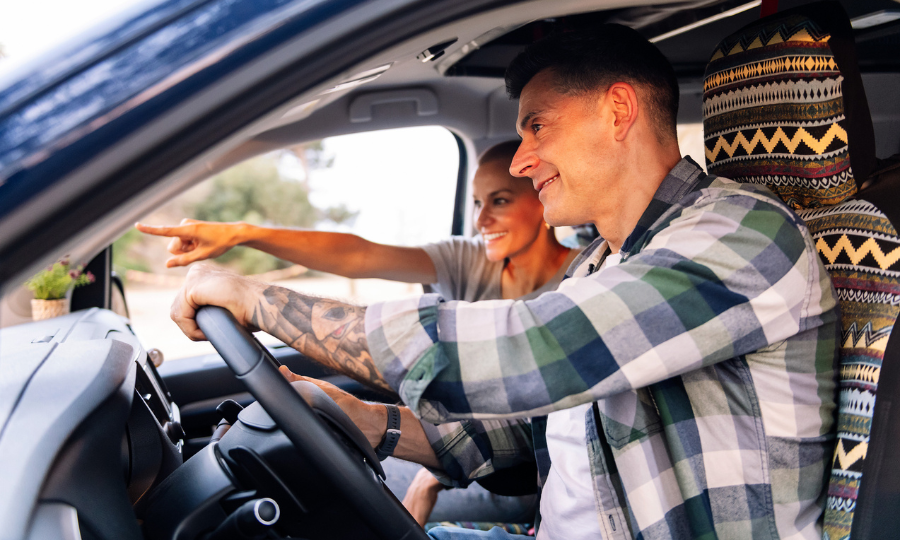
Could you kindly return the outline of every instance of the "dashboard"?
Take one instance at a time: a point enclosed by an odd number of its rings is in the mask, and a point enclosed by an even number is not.
[[[350,458],[346,467],[330,473],[303,456],[258,403],[232,405],[234,415],[224,414],[212,442],[186,461],[180,412],[164,382],[128,324],[128,320],[108,310],[92,308],[61,317],[4,328],[0,332],[0,540],[43,539],[88,540],[191,540],[235,537],[232,528],[262,501],[277,509],[267,538],[298,537],[314,540],[385,537],[347,504],[344,479],[355,478],[352,489],[358,492],[366,483],[378,496],[365,501],[382,516],[399,516],[392,525],[406,532],[397,537],[414,538],[424,534],[383,482],[383,472],[368,442],[336,404],[310,383],[292,383]],[[325,443],[318,438],[309,444],[317,448]],[[346,475],[356,467],[362,475]]]
[[[0,479],[0,539],[43,538],[142,538],[139,522],[133,509],[148,492],[182,464],[183,431],[180,426],[180,414],[148,356],[125,319],[108,310],[92,308],[52,319],[0,329]]]

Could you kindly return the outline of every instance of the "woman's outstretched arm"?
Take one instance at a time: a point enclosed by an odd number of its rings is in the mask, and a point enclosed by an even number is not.
[[[233,247],[241,245],[260,250],[285,260],[316,270],[353,278],[378,278],[411,283],[434,283],[437,279],[435,267],[430,258],[422,248],[404,247],[375,243],[351,234],[315,231],[298,229],[254,226],[243,222],[229,223],[208,222],[186,219],[179,226],[154,226],[138,223],[135,228],[144,233],[172,238],[167,249],[174,255],[166,261],[167,267],[184,266],[193,262],[218,257]]]

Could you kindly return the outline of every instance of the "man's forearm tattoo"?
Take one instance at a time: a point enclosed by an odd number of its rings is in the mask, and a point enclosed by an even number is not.
[[[395,394],[375,366],[369,351],[364,329],[365,308],[327,299],[311,297],[281,287],[271,286],[266,289],[253,314],[251,323],[325,366],[371,387]]]

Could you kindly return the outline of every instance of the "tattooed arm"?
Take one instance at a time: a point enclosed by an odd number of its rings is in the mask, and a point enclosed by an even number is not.
[[[365,308],[323,298],[312,297],[283,288],[263,283],[206,265],[194,265],[189,272],[184,285],[172,306],[171,317],[191,340],[206,339],[194,321],[196,310],[203,305],[217,305],[229,310],[241,324],[267,332],[326,367],[348,376],[368,386],[384,392],[394,393],[374,364],[370,355],[364,328]]]
[[[368,386],[390,393],[394,393],[374,364],[370,355],[364,327],[365,307],[351,305],[328,299],[307,296],[278,286],[267,286],[249,320],[250,324],[276,337],[285,343],[328,368],[348,376]]]

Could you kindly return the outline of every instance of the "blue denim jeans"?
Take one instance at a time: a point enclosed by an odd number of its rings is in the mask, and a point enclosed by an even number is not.
[[[431,522],[458,521],[505,523],[532,523],[536,515],[537,495],[517,497],[509,497],[497,495],[489,492],[477,484],[474,483],[465,489],[452,489],[440,493],[437,503],[428,521]],[[402,500],[410,484],[421,466],[416,464],[388,457],[382,464],[386,473],[388,486],[398,499]]]
[[[428,532],[429,536],[436,540],[532,540],[535,538],[528,536],[511,534],[501,529],[496,527],[488,531],[484,531],[451,527],[435,527]]]

